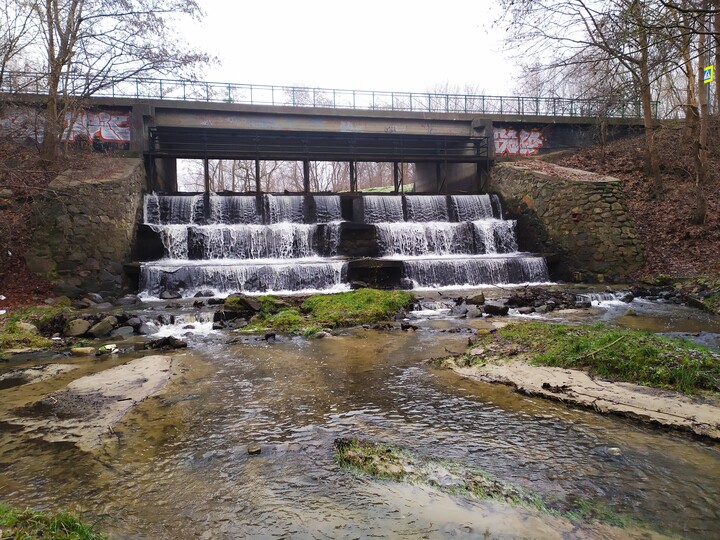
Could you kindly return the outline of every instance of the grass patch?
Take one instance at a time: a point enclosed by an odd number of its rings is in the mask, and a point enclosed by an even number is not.
[[[0,504],[0,538],[6,538],[28,540],[103,540],[108,537],[95,531],[93,527],[84,524],[76,516],[66,513],[50,514],[29,509],[21,510],[14,510],[5,505]]]
[[[19,323],[29,323],[35,325],[41,333],[52,333],[58,321],[65,321],[64,316],[70,309],[63,305],[56,306],[40,306],[19,308],[0,316],[0,350],[16,348],[46,348],[51,346],[53,342],[39,334],[26,331],[21,328]]]
[[[389,318],[399,310],[408,307],[414,297],[410,293],[403,291],[385,291],[365,288],[354,291],[327,295],[313,295],[303,302],[301,309],[306,313],[313,324],[325,327],[351,326],[362,324],[372,324]]]
[[[671,389],[690,394],[703,390],[720,391],[720,355],[690,341],[663,337],[647,332],[618,328],[603,324],[588,326],[575,326],[564,324],[533,323],[509,325],[492,334],[480,336],[476,346],[485,347],[496,356],[500,357],[522,353],[526,355],[532,363],[543,365],[586,370],[592,375],[648,386]],[[468,364],[483,362],[483,354],[468,357]]]
[[[362,289],[355,291],[324,295],[313,295],[301,302],[291,305],[292,299],[286,301],[273,296],[258,297],[262,308],[241,331],[247,333],[256,333],[261,331],[272,330],[288,333],[296,333],[309,337],[325,328],[334,328],[376,323],[387,319],[401,309],[409,306],[413,299],[412,295],[404,291],[384,291],[372,289]]]

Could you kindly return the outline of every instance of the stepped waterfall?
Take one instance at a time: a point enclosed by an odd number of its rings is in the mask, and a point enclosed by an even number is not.
[[[144,203],[144,226],[153,232],[162,246],[162,255],[141,264],[139,288],[145,296],[156,297],[166,290],[178,291],[185,297],[199,293],[219,295],[242,291],[249,293],[331,292],[350,289],[348,268],[359,261],[382,260],[400,267],[405,287],[409,281],[415,287],[453,287],[546,282],[550,280],[544,258],[518,252],[514,221],[503,219],[499,198],[493,195],[306,195],[168,195],[148,194]],[[367,236],[367,253],[358,253],[352,231],[360,231]],[[343,196],[350,202],[344,206],[347,219],[343,219]],[[355,220],[358,201],[363,215]]]

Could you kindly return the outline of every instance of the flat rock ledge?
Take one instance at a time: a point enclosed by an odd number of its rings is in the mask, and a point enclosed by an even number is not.
[[[522,361],[491,362],[483,366],[461,367],[450,361],[449,365],[454,371],[465,377],[489,383],[498,383],[515,387],[522,394],[536,396],[592,409],[596,412],[614,414],[669,428],[690,432],[698,436],[720,441],[720,403],[713,403],[674,392],[626,383],[593,379],[583,371],[554,367],[534,366]]]
[[[70,442],[85,451],[90,451],[102,442],[104,438],[112,434],[112,428],[124,417],[127,412],[142,401],[163,389],[172,375],[173,357],[153,354],[106,370],[74,380],[63,389],[47,395],[37,402],[13,411],[14,415],[3,420],[21,427],[27,436],[40,438],[50,442]]]

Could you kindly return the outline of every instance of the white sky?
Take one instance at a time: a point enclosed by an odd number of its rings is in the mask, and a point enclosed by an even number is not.
[[[186,27],[184,33],[192,44],[218,57],[222,64],[206,69],[203,79],[213,81],[276,85],[291,85],[345,89],[404,91],[426,91],[445,84],[463,90],[468,86],[484,94],[513,94],[515,66],[503,54],[503,34],[501,28],[492,28],[498,12],[492,0],[446,0],[442,2],[394,0],[329,1],[325,0],[200,0],[207,16],[201,25],[195,24]]]

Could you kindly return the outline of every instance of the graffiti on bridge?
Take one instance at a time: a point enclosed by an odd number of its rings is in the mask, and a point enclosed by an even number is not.
[[[131,141],[130,113],[115,111],[83,111],[77,112],[66,112],[62,140],[74,143],[104,144],[124,146]],[[5,109],[0,117],[0,136],[17,141],[30,141],[40,143],[44,140],[44,115],[39,111],[29,108],[14,107]]]
[[[494,127],[494,133],[495,153],[497,157],[506,156],[527,156],[536,155],[546,142],[539,128],[533,128],[529,131],[522,129],[519,131],[513,128],[499,127]]]

